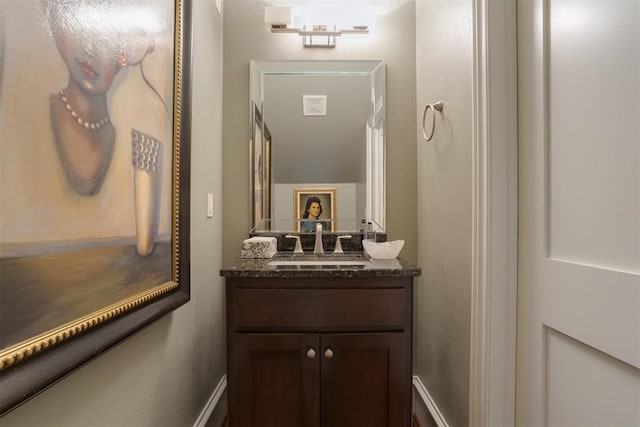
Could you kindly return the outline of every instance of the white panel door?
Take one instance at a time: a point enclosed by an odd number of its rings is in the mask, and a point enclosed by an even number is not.
[[[521,0],[518,5],[519,229],[516,425],[601,426],[640,424],[640,0]]]

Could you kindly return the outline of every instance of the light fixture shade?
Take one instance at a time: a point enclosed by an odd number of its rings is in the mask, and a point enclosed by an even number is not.
[[[265,7],[265,22],[268,30],[273,33],[296,33],[303,38],[303,47],[308,48],[334,48],[336,44],[336,38],[344,34],[369,34],[369,29],[373,20],[373,8],[363,0],[338,1],[334,0],[324,0],[320,3],[308,4],[301,7],[296,7],[295,23],[292,7]]]
[[[289,27],[293,25],[293,9],[290,7],[274,7],[267,6],[265,9],[265,23],[269,29],[274,26],[281,27]]]
[[[372,6],[366,1],[360,0],[352,0],[348,1],[342,0],[329,0],[321,2],[308,4],[299,8],[300,16],[300,22],[296,22],[297,26],[305,27],[309,28],[314,25],[321,25],[334,26],[339,29],[349,29],[355,26],[368,27],[372,25],[374,18]]]

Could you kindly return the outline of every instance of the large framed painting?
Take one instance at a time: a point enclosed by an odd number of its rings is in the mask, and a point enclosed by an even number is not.
[[[322,225],[322,231],[336,231],[335,221],[337,208],[337,187],[294,187],[293,215],[296,232],[315,232],[317,223]]]
[[[190,300],[189,256],[191,0],[9,0],[0,2],[0,414],[5,413],[132,334]]]
[[[251,130],[250,151],[251,189],[253,204],[252,208],[253,216],[253,225],[255,231],[266,231],[270,229],[271,206],[271,144],[272,138],[268,127],[264,121],[262,114],[256,103],[253,103],[253,112]]]

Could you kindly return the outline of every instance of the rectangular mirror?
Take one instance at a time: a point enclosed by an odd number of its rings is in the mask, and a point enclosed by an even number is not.
[[[322,222],[324,231],[345,232],[359,231],[362,220],[370,221],[375,231],[385,231],[385,64],[379,60],[313,61],[266,61],[252,60],[250,64],[250,161],[253,232],[304,232],[310,229],[308,224],[318,210],[314,203],[318,203],[323,211],[316,220]],[[309,217],[310,207],[314,210]]]

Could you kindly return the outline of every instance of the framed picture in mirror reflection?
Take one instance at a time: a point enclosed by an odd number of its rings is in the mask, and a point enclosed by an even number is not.
[[[293,214],[295,226],[297,232],[315,232],[316,228],[316,224],[321,223],[323,231],[335,231],[335,222],[337,206],[336,197],[337,191],[336,187],[294,187],[294,210]]]
[[[253,107],[252,134],[250,144],[252,180],[251,184],[254,203],[253,208],[253,222],[255,231],[265,231],[269,229],[268,219],[271,217],[270,203],[271,196],[270,192],[271,182],[271,134],[264,120],[258,105],[254,103]]]

